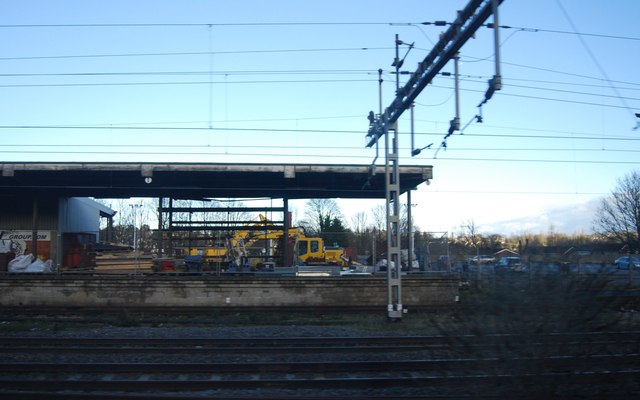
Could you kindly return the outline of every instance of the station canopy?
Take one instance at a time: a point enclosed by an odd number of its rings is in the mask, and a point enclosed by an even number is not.
[[[25,195],[43,195],[63,197],[126,198],[131,197],[169,197],[179,199],[232,198],[256,198],[261,197],[299,199],[320,198],[385,198],[385,166],[317,164],[238,164],[216,163],[40,163],[0,163],[2,174],[0,178],[0,196]],[[432,179],[432,166],[400,166],[400,193],[415,189],[419,185]]]

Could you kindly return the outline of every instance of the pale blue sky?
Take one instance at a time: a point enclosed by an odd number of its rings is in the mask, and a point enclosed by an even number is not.
[[[322,163],[371,164],[375,151],[364,147],[368,112],[378,108],[377,69],[384,69],[383,107],[392,101],[396,84],[392,71],[395,35],[416,46],[408,55],[403,69],[413,71],[445,28],[414,23],[452,20],[467,1],[284,1],[0,1],[0,161],[128,161]],[[609,192],[622,175],[639,167],[640,131],[633,130],[640,107],[640,81],[637,73],[640,50],[640,32],[637,27],[639,0],[505,0],[500,9],[500,23],[514,28],[501,30],[503,90],[482,108],[484,123],[470,123],[463,134],[449,137],[447,151],[427,151],[410,158],[409,113],[399,120],[401,164],[434,165],[434,178],[430,186],[422,185],[413,196],[416,223],[424,231],[451,231],[472,218],[481,231],[548,231],[551,225],[566,232],[589,228],[590,211],[580,212],[582,223],[556,209],[578,210]],[[461,124],[473,119],[493,71],[493,31],[484,27],[461,51]],[[454,115],[451,77],[439,77],[416,99],[416,146],[439,145]],[[346,214],[364,208],[361,202],[343,202]],[[451,62],[444,70],[454,71]]]

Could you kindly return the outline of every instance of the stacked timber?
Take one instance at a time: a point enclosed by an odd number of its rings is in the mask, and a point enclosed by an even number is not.
[[[115,273],[152,272],[153,262],[153,255],[147,254],[137,251],[124,250],[126,251],[108,252],[101,252],[96,254],[96,272],[109,273]]]

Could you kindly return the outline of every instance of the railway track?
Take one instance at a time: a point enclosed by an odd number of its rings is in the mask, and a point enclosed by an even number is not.
[[[542,398],[550,396],[592,398],[626,398],[640,394],[640,351],[638,347],[640,332],[542,335],[432,336],[372,337],[211,339],[51,338],[0,338],[0,397],[4,399],[168,398],[274,399],[401,398],[501,398],[517,396],[521,398]]]
[[[220,338],[64,338],[58,337],[32,338],[0,338],[0,354],[9,352],[36,353],[46,352],[67,354],[75,352],[88,353],[175,353],[256,353],[277,351],[281,353],[289,353],[396,352],[433,351],[444,350],[450,353],[469,352],[468,344],[476,351],[484,350],[495,350],[496,346],[518,343],[527,344],[520,349],[532,351],[543,347],[547,350],[555,347],[557,351],[574,353],[597,352],[610,352],[622,349],[628,353],[640,352],[640,332],[588,332],[567,334],[544,334],[534,335],[510,334],[443,336],[320,337]]]

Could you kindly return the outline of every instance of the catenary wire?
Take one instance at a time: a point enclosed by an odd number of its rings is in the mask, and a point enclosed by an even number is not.
[[[1,29],[49,28],[111,28],[134,27],[146,27],[150,28],[165,27],[175,28],[176,27],[237,27],[260,26],[349,26],[410,26],[417,27],[430,25],[437,26],[451,25],[452,22],[444,21],[402,22],[380,22],[344,21],[328,22],[307,21],[303,22],[247,22],[241,23],[237,22],[223,23],[112,23],[80,24],[4,24],[0,25]],[[549,33],[567,35],[589,36],[610,39],[640,41],[640,37],[583,32],[577,32],[531,27],[523,27],[504,25],[499,25],[500,29],[515,30],[533,33]],[[493,29],[494,23],[487,23],[482,26]]]
[[[77,148],[98,148],[102,149],[109,148],[143,148],[147,150],[170,148],[173,149],[201,149],[203,145],[165,144],[107,144],[101,143],[87,144],[28,144],[0,144],[0,148],[66,148],[70,147]],[[520,147],[507,147],[503,148],[493,147],[456,147],[455,152],[505,152],[503,151],[516,152],[522,151],[531,152],[585,152],[602,153],[606,152],[623,153],[640,153],[640,149],[600,148],[542,148]],[[302,147],[290,145],[246,145],[228,144],[224,146],[206,146],[211,148],[220,147],[224,147],[232,149],[287,149],[298,150]],[[340,151],[365,150],[359,146],[340,145]],[[335,146],[313,146],[317,150],[327,150],[336,151]],[[410,151],[410,147],[398,147],[402,151]]]
[[[215,81],[211,82],[205,81],[190,81],[168,82],[129,82],[89,83],[62,83],[40,84],[2,84],[0,87],[9,88],[23,88],[46,87],[94,87],[141,86],[161,86],[192,85],[203,85],[252,84],[271,84],[294,83],[340,83],[375,82],[375,79],[324,79],[288,80],[262,80],[240,81],[227,82],[225,81]]]
[[[134,130],[161,131],[207,131],[252,132],[317,133],[344,133],[363,134],[364,130],[301,129],[273,128],[245,128],[197,127],[153,126],[149,127],[135,126],[110,126],[108,123],[100,126],[92,125],[0,125],[0,129],[45,129],[49,130],[56,129],[62,129],[77,130],[81,129],[92,130],[118,130],[123,131]],[[473,133],[473,136],[480,137],[506,138],[553,139],[596,140],[640,141],[640,137],[636,136],[627,137],[619,136],[605,136],[594,134],[591,136],[584,134],[578,136],[579,132],[563,132],[573,134],[568,136],[538,135],[500,134]],[[432,135],[441,136],[442,132],[417,132],[418,135]],[[533,131],[555,132],[547,130],[535,130]],[[520,128],[506,127],[508,129],[516,130]],[[502,128],[498,126],[491,126],[494,128]]]
[[[33,130],[41,129],[44,130],[58,130],[62,129],[75,130],[90,130],[137,131],[142,131],[144,130],[157,132],[162,131],[172,132],[173,131],[202,131],[257,132],[309,133],[315,134],[320,133],[355,134],[362,135],[364,131],[358,130],[305,129],[269,128],[256,128],[202,127],[171,127],[167,126],[163,127],[119,126],[112,126],[105,124],[104,126],[88,125],[0,125],[0,129]],[[576,132],[561,132],[564,133],[572,133],[573,135],[566,136],[548,135],[495,134],[490,134],[474,133],[473,137],[512,138],[543,139],[601,140],[614,141],[640,141],[640,137],[636,136],[625,137],[619,136],[605,136],[594,134],[590,136]],[[418,135],[441,136],[442,132],[417,132]],[[528,129],[533,131],[550,132],[555,131]],[[517,130],[521,128],[511,127],[504,128]],[[491,126],[494,128],[502,128],[498,126]]]
[[[235,23],[113,23],[91,24],[6,24],[0,25],[0,28],[6,29],[15,28],[102,28],[109,27],[113,28],[130,27],[211,27],[234,26],[242,27],[253,26],[315,26],[350,25],[397,25],[416,24],[414,23],[388,22],[318,22],[308,21],[306,22],[257,22]]]
[[[165,76],[185,75],[189,76],[194,75],[217,75],[222,76],[245,75],[332,75],[373,74],[378,75],[377,71],[365,70],[341,70],[264,70],[210,71],[149,71],[127,72],[81,72],[59,73],[0,73],[0,77],[47,77],[90,76],[94,77],[111,76]]]
[[[281,49],[259,50],[212,51],[198,52],[174,52],[152,53],[136,53],[102,54],[72,55],[36,56],[6,57],[0,57],[0,61],[19,60],[63,59],[88,58],[121,57],[129,57],[184,56],[186,55],[191,56],[193,55],[200,56],[242,54],[279,53],[293,53],[316,52],[367,51],[378,51],[382,50],[387,51],[393,49],[392,47],[354,47],[350,48],[327,48],[305,49]]]

